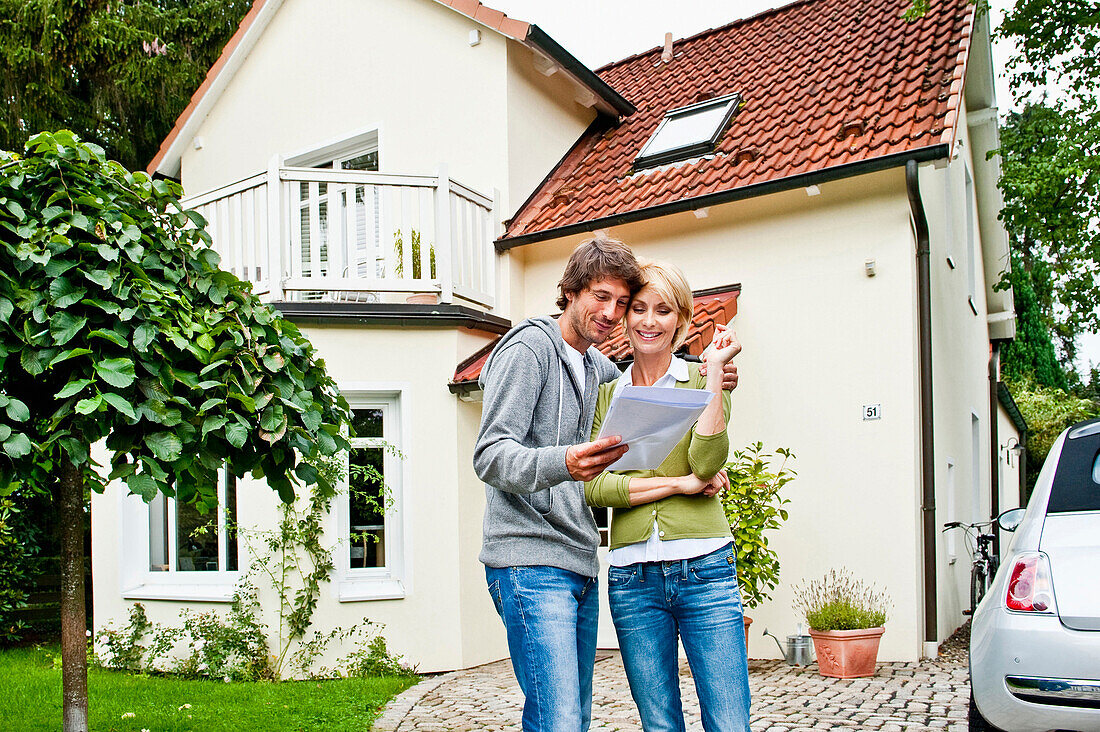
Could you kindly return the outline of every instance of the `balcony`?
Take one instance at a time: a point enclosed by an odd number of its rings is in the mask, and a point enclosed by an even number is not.
[[[424,295],[437,302],[471,304],[491,311],[495,302],[495,253],[493,245],[500,224],[494,199],[450,179],[444,170],[437,176],[401,175],[349,170],[288,167],[273,164],[266,172],[183,200],[184,207],[195,209],[206,218],[214,249],[222,256],[222,268],[253,284],[253,292],[269,303],[314,301],[388,303],[405,302],[409,295]]]

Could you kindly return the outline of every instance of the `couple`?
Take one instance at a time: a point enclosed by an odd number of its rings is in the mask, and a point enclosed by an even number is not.
[[[736,386],[736,369],[729,363],[741,348],[732,333],[720,328],[704,357],[703,369],[673,355],[689,327],[694,300],[683,276],[675,267],[653,263],[640,265],[625,244],[600,237],[583,242],[571,255],[559,285],[561,317],[524,320],[501,339],[483,370],[483,417],[474,453],[474,468],[487,487],[482,553],[490,595],[505,625],[513,667],[524,696],[523,730],[588,730],[591,717],[591,694],[598,613],[598,533],[589,504],[612,507],[609,602],[630,687],[645,730],[684,730],[676,650],[681,639],[695,680],[705,730],[748,730],[749,694],[742,613],[729,527],[715,493],[724,483],[729,395],[721,389]],[[616,437],[594,439],[617,389],[630,385],[708,389],[716,394],[698,421],[657,470],[618,473],[605,470],[629,448]],[[622,319],[636,359],[623,375],[595,348]]]

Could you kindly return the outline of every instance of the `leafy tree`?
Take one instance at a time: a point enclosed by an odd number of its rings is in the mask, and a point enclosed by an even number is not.
[[[1039,472],[1057,436],[1065,429],[1074,423],[1100,415],[1100,404],[1074,396],[1061,389],[1039,385],[1028,377],[1011,383],[1013,398],[1028,425],[1026,448],[1028,469],[1027,482],[1029,492],[1033,487]]]
[[[1076,356],[1075,338],[1083,331],[1100,332],[1100,227],[1100,98],[1098,45],[1100,41],[1100,12],[1094,0],[1018,0],[1009,8],[997,33],[1017,49],[1008,64],[1014,100],[1023,110],[1008,117],[1002,129],[1002,191],[1006,202],[1002,217],[1026,269],[1040,259],[1049,269],[1049,298],[1040,292],[1040,305],[1070,369]]]
[[[0,0],[0,124],[0,149],[18,150],[30,134],[39,130],[68,128],[105,148],[110,158],[120,160],[128,169],[144,168],[251,5],[250,0],[73,0],[67,3],[50,0]]]
[[[1095,223],[1100,212],[1100,131],[1093,122],[1062,106],[1034,103],[1006,117],[1001,132],[1002,175],[1000,185],[1005,202],[1001,217],[1011,238],[1014,266],[1022,267],[1033,294],[1045,328],[1054,334],[1070,367],[1075,359],[1077,337],[1081,332],[1100,330],[1100,285],[1096,274],[1100,267],[1100,231]],[[1056,385],[1049,379],[1037,377],[1041,383]]]
[[[62,532],[62,638],[65,730],[86,729],[86,670],[82,531],[85,486],[101,492],[109,480],[117,480],[150,501],[159,491],[207,510],[216,506],[217,471],[261,477],[286,501],[292,500],[296,479],[333,489],[303,458],[330,455],[348,447],[337,426],[349,418],[348,408],[316,354],[297,328],[251,295],[250,286],[216,267],[219,261],[198,213],[180,210],[179,187],[106,161],[103,150],[64,132],[38,134],[27,143],[25,156],[0,153],[0,449],[0,486],[16,482],[57,491]],[[110,466],[99,466],[91,457],[90,446],[102,440],[110,457]]]
[[[1011,263],[1011,271],[1006,277],[1013,290],[1016,319],[1016,337],[1002,347],[1002,377],[1011,382],[1018,382],[1029,379],[1042,386],[1068,390],[1066,374],[1059,361],[1050,335],[1049,316],[1051,281],[1049,270],[1043,261],[1033,262],[1030,268],[1025,267],[1019,254],[1013,252]],[[1046,314],[1041,303],[1042,296],[1048,300]]]

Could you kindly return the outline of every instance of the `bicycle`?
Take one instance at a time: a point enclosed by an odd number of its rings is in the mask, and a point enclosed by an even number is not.
[[[996,536],[992,533],[982,533],[981,528],[993,526],[994,521],[978,522],[969,524],[956,521],[944,523],[944,532],[956,528],[964,529],[967,550],[972,560],[970,596],[971,607],[963,611],[963,615],[972,615],[981,600],[990,586],[999,566],[999,557],[991,551]]]

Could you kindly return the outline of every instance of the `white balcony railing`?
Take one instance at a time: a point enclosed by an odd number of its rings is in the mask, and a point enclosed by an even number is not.
[[[396,293],[433,293],[445,304],[459,299],[492,309],[495,301],[495,254],[493,242],[499,228],[493,199],[450,179],[444,170],[437,176],[394,175],[373,172],[279,166],[273,163],[269,171],[209,192],[185,198],[183,204],[200,212],[207,220],[214,247],[222,257],[221,267],[254,284],[254,292],[269,301],[319,300],[377,302],[400,301]]]

